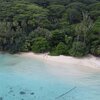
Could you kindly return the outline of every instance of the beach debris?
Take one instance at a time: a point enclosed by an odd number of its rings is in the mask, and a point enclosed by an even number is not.
[[[62,94],[55,98],[56,99],[58,99],[66,95],[71,92],[75,89],[77,88],[75,87],[72,88],[68,91]]]
[[[26,94],[26,92],[22,91],[20,91],[21,96],[22,95]]]
[[[0,100],[3,100],[3,97],[0,97]]]

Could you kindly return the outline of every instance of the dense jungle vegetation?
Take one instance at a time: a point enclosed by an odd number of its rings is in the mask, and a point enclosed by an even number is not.
[[[68,55],[80,57],[88,54],[92,54],[96,56],[100,56],[100,0],[0,0],[0,51],[3,51],[11,53],[26,52],[32,51],[36,53],[41,53],[50,52],[51,55]]]

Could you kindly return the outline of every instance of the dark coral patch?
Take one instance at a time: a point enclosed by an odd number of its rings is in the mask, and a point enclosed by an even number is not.
[[[22,95],[25,95],[27,93],[23,91],[20,91],[21,96]]]

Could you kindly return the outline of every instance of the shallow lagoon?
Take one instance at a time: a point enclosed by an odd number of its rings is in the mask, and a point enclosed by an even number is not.
[[[45,62],[42,60],[24,57],[22,56],[6,54],[0,54],[0,100],[100,100],[100,71],[90,71],[82,70],[78,67],[73,65],[68,65],[59,63],[51,62]],[[77,87],[76,88],[65,95],[64,95],[59,98],[56,98],[65,93],[75,87]]]

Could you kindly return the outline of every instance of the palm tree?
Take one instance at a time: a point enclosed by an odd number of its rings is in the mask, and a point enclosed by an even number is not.
[[[81,21],[82,22],[77,25],[76,26],[75,30],[77,37],[77,41],[81,40],[80,39],[80,36],[83,36],[84,40],[83,42],[86,43],[86,41],[88,37],[92,30],[93,26],[93,22],[88,14],[89,13],[83,13],[83,20]]]
[[[91,33],[93,26],[93,22],[90,17],[88,13],[83,13],[83,19],[81,23],[82,25],[82,29],[84,37],[84,42],[85,44],[88,37],[90,33],[91,35]]]

